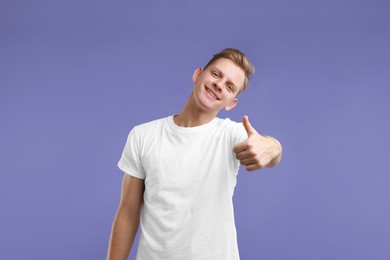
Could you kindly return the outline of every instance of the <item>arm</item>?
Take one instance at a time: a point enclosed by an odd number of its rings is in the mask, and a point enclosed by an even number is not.
[[[274,143],[273,147],[274,145],[275,154],[273,158],[265,167],[266,167],[270,168],[275,166],[281,161],[282,153],[282,147],[280,143],[276,138],[270,136],[266,136],[264,137],[272,141]]]
[[[107,256],[107,260],[126,260],[131,249],[139,226],[140,217],[143,200],[144,188],[144,181],[125,173],[122,183],[121,197],[119,206],[115,218],[113,222],[111,234]]]
[[[245,116],[243,119],[243,124],[247,133],[248,137],[246,140],[234,146],[233,150],[236,155],[236,159],[240,160],[241,165],[245,166],[247,171],[251,171],[263,168],[264,167],[272,167],[276,165],[280,162],[282,154],[282,146],[278,140],[270,136],[263,136],[258,133],[251,125],[248,118]]]

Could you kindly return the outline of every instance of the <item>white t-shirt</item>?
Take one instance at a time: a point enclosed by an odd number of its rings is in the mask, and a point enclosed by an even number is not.
[[[242,124],[234,122],[229,119],[216,118],[204,125],[189,128],[177,126],[173,120],[173,115],[169,117],[153,121],[134,127],[129,134],[122,156],[118,164],[119,168],[128,174],[145,180],[144,202],[141,215],[141,231],[136,260],[239,260],[239,255],[237,243],[232,199],[238,171],[240,165],[233,151],[233,146],[247,138],[246,132]]]

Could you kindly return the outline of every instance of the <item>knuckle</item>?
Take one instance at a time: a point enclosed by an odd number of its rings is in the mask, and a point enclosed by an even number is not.
[[[255,151],[250,150],[248,154],[250,155],[248,156],[255,157],[255,159],[257,159],[257,155]]]
[[[251,143],[247,143],[246,146],[246,148],[250,150],[253,149],[254,145]]]
[[[259,168],[257,169],[259,169],[263,168],[265,165],[263,163],[259,162],[255,165]]]

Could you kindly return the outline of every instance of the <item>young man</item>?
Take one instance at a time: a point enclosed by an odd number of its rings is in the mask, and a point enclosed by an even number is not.
[[[193,75],[194,88],[182,111],[177,115],[171,116],[134,127],[130,133],[121,158],[118,164],[119,168],[125,172],[123,180],[120,204],[113,224],[107,259],[112,260],[126,259],[132,246],[141,220],[141,231],[136,260],[239,260],[232,200],[237,175],[240,163],[249,171],[276,165],[280,161],[282,147],[275,138],[262,136],[250,125],[248,117],[244,116],[242,124],[226,119],[220,119],[216,117],[221,109],[230,110],[238,104],[237,95],[246,88],[250,76],[253,72],[253,68],[243,53],[235,49],[225,49],[213,57],[205,67],[196,69]]]

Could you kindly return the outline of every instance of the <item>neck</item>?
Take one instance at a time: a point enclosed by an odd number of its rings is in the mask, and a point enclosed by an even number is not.
[[[185,127],[194,127],[206,124],[213,120],[216,117],[217,113],[203,110],[197,106],[196,107],[195,102],[191,94],[190,98],[187,101],[184,107],[181,112],[177,115],[174,116],[174,121],[178,126]]]

